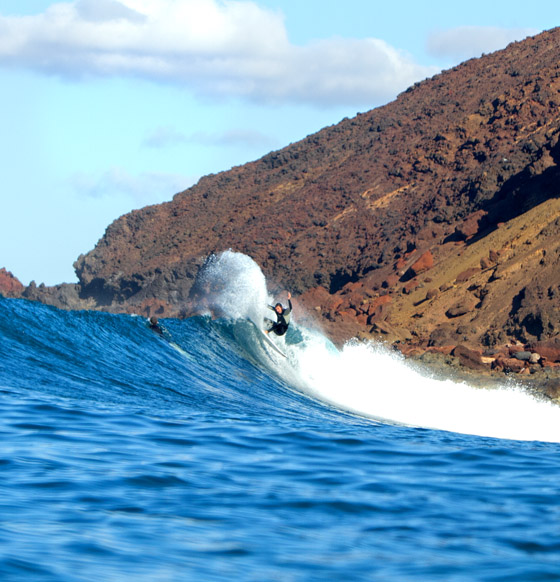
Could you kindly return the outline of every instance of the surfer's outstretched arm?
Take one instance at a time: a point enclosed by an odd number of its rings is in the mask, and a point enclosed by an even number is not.
[[[291,313],[292,309],[292,304],[291,299],[292,297],[290,292],[288,292],[287,295],[288,303],[288,307],[285,311],[286,315],[287,314]]]

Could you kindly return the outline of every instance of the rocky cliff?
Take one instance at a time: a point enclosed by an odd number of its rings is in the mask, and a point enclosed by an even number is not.
[[[343,121],[251,163],[205,178],[167,203],[134,211],[113,222],[92,252],[79,257],[74,266],[81,284],[74,289],[63,288],[67,305],[80,301],[89,308],[177,315],[193,309],[192,292],[199,268],[209,254],[230,248],[253,257],[277,289],[292,289],[303,312],[312,313],[329,332],[339,339],[360,333],[379,335],[390,341],[442,349],[459,344],[489,348],[510,342],[554,344],[560,333],[560,169],[560,32],[558,28],[510,45],[504,50],[469,61],[414,86],[387,105]],[[56,303],[57,291],[43,290],[45,300]],[[41,292],[33,289],[32,298],[41,299]]]
[[[21,296],[24,289],[23,285],[11,272],[6,270],[5,268],[0,268],[0,293],[7,297],[12,297],[16,298]]]

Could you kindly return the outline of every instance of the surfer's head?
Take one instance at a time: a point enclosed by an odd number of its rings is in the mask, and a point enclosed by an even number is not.
[[[280,314],[282,314],[284,310],[284,309],[281,303],[276,303],[275,307],[275,311]]]
[[[158,320],[157,317],[153,316],[152,316],[149,321],[150,321],[151,325],[156,325],[158,324]]]

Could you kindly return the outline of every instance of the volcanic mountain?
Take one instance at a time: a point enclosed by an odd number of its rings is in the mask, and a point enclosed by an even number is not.
[[[413,86],[386,105],[343,121],[260,159],[203,179],[166,203],[136,210],[114,221],[93,250],[77,259],[74,266],[80,282],[77,286],[25,290],[28,297],[66,306],[166,315],[184,314],[195,309],[196,277],[207,256],[229,248],[249,255],[260,265],[275,290],[291,290],[302,313],[311,313],[332,335],[341,338],[361,332],[384,335],[389,340],[433,345],[472,344],[490,346],[513,339],[525,342],[550,341],[560,332],[560,168],[560,27],[460,65]]]

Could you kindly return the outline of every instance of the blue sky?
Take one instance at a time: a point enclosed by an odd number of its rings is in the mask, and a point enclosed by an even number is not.
[[[559,25],[560,7],[557,0],[538,2],[472,0],[468,3],[359,0],[78,0],[72,1],[0,0],[0,163],[2,228],[0,232],[0,263],[27,285],[31,280],[48,284],[77,281],[71,263],[93,248],[111,221],[132,209],[165,201],[195,183],[200,177],[246,163],[348,117],[387,103],[413,83],[470,58],[505,47],[508,43]]]

